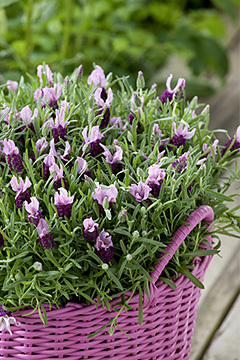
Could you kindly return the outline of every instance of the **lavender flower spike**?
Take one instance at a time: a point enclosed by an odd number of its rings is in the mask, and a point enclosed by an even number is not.
[[[162,103],[167,103],[168,99],[171,102],[173,98],[173,95],[179,91],[182,93],[185,87],[185,79],[181,78],[179,78],[176,86],[174,89],[171,89],[171,81],[173,77],[173,76],[171,73],[167,79],[166,84],[167,90],[162,94],[160,99]]]
[[[93,156],[94,157],[103,152],[101,145],[100,147],[100,144],[101,140],[104,136],[100,133],[98,124],[97,126],[93,126],[90,133],[90,136],[87,136],[88,130],[88,126],[86,126],[82,132],[82,135],[84,139],[84,144],[90,145],[89,146],[90,150],[89,151],[92,157]]]
[[[84,237],[88,240],[96,240],[99,234],[97,229],[98,225],[98,223],[95,223],[92,218],[92,217],[88,218],[83,221],[84,230],[83,231]]]
[[[17,172],[21,173],[23,170],[23,163],[21,158],[19,154],[19,150],[16,146],[14,142],[11,140],[4,139],[3,144],[3,154],[4,152],[6,156],[7,154],[7,159],[10,171]]]
[[[186,139],[190,139],[194,136],[195,132],[195,129],[191,130],[193,131],[188,132],[188,128],[187,124],[184,128],[184,123],[182,119],[177,129],[176,127],[176,123],[173,121],[172,125],[174,130],[175,134],[170,141],[169,144],[171,144],[177,147],[180,147],[181,145],[185,146],[186,140]],[[172,148],[173,147],[169,146],[169,150],[172,150]]]
[[[101,260],[105,263],[109,263],[112,259],[113,255],[113,245],[110,234],[106,232],[103,229],[97,238],[96,245],[95,243],[96,253]]]
[[[60,188],[59,189],[59,193],[57,192],[55,193],[54,198],[54,203],[57,207],[58,214],[60,217],[64,217],[65,215],[70,220],[72,208],[72,204],[75,196],[69,197],[68,194],[67,190],[62,187]]]
[[[42,217],[39,221],[37,228],[37,230],[39,234],[39,242],[42,247],[46,250],[53,249],[51,248],[55,247],[55,243],[53,238],[49,233],[49,227],[47,222]]]
[[[149,193],[152,189],[146,184],[141,181],[140,181],[138,185],[134,184],[133,183],[130,187],[130,191],[131,195],[133,195],[138,202],[141,202],[147,199],[149,195]]]
[[[113,184],[108,187],[104,187],[98,186],[95,190],[93,197],[94,200],[97,200],[98,204],[102,206],[103,204],[103,200],[106,198],[108,200],[109,204],[111,204],[116,201],[117,196],[118,192],[115,186]]]
[[[54,141],[55,143],[59,141],[59,138],[61,138],[64,140],[65,140],[66,132],[66,127],[69,123],[69,122],[64,120],[65,116],[65,109],[63,108],[61,108],[60,114],[58,109],[55,110],[56,117],[54,123],[53,119],[50,119],[49,124],[52,127],[53,131],[53,135]]]
[[[186,169],[188,168],[187,161],[190,154],[189,150],[188,152],[186,152],[181,156],[172,164],[172,166],[177,173],[180,174]]]
[[[95,70],[94,69],[88,78],[87,82],[90,86],[92,82],[94,87],[98,85],[103,88],[106,87],[107,83],[103,69],[98,65],[96,65]]]
[[[30,198],[31,202],[29,203],[25,202],[25,208],[28,213],[28,219],[30,223],[34,223],[37,227],[39,222],[42,217],[42,215],[40,211],[39,210],[39,203],[35,196]]]
[[[10,182],[12,189],[16,192],[17,192],[15,199],[16,201],[16,207],[22,209],[23,202],[25,201],[30,202],[30,199],[31,195],[28,189],[32,184],[29,179],[30,178],[26,177],[25,184],[22,178],[20,178],[20,182],[18,184],[18,180],[16,176],[13,176]]]
[[[50,173],[54,173],[53,176],[55,180],[54,185],[53,183],[53,187],[56,191],[57,190],[62,186],[62,181],[60,180],[63,180],[64,185],[67,190],[68,188],[68,184],[66,180],[64,178],[63,172],[63,168],[61,164],[59,169],[59,167],[55,162],[49,169]]]

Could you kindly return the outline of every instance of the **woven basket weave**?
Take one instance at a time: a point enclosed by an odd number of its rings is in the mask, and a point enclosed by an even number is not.
[[[177,290],[173,290],[163,282],[156,280],[179,246],[194,227],[203,220],[209,223],[213,222],[213,210],[208,206],[201,206],[190,215],[186,221],[190,226],[181,226],[174,235],[171,243],[167,246],[166,251],[170,253],[159,261],[151,275],[154,282],[150,284],[151,298],[144,297],[143,312],[143,323],[139,327],[138,320],[138,294],[133,296],[130,303],[132,310],[122,312],[119,318],[119,326],[126,331],[130,339],[117,329],[112,336],[103,331],[91,339],[87,339],[88,335],[104,326],[116,313],[101,308],[96,309],[95,305],[86,306],[69,302],[64,308],[49,311],[46,306],[48,321],[47,327],[44,328],[37,312],[27,317],[21,317],[26,311],[22,310],[13,316],[21,323],[18,327],[12,326],[13,335],[11,336],[5,331],[1,333],[0,348],[0,359],[29,360],[47,360],[56,359],[83,360],[87,359],[96,360],[112,359],[117,360],[154,360],[158,359],[173,360],[188,359],[189,355],[200,291],[196,286],[181,274],[176,280]],[[212,257],[212,255],[200,258],[192,272],[201,282]],[[113,306],[120,299],[116,299],[110,304]],[[207,238],[211,245],[211,237]]]

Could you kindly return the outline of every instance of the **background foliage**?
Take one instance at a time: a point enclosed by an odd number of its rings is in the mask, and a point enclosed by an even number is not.
[[[223,14],[235,19],[238,0],[186,0],[182,1],[172,0],[78,0],[0,0],[0,71],[4,79],[19,80],[21,74],[26,72],[33,73],[36,66],[44,61],[51,65],[52,69],[67,74],[82,62],[86,73],[92,69],[93,62],[97,63],[105,69],[105,73],[112,72],[118,75],[134,74],[132,80],[139,69],[143,70],[146,80],[153,79],[155,74],[167,61],[171,54],[176,54],[187,63],[193,77],[188,83],[191,90],[191,82],[198,86],[198,94],[201,95],[200,88],[205,93],[210,94],[213,90],[213,84],[208,80],[209,74],[215,74],[223,81],[228,71],[228,56],[223,44],[226,29]],[[204,82],[200,80],[200,75],[206,75]]]

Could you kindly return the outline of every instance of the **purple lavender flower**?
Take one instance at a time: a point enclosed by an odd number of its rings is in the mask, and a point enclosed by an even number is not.
[[[54,84],[54,86],[49,88],[50,87],[45,87],[43,90],[43,95],[45,100],[48,104],[48,106],[52,108],[54,110],[56,110],[58,107],[57,101],[58,101],[61,95],[62,91],[62,87],[59,82],[58,84]]]
[[[10,171],[17,172],[21,173],[23,170],[23,163],[21,158],[19,154],[19,151],[14,142],[11,140],[4,139],[3,144],[3,152],[7,155],[7,159]]]
[[[193,131],[188,132],[188,128],[187,124],[183,129],[184,123],[182,119],[178,128],[176,128],[176,124],[174,121],[172,124],[175,134],[169,142],[169,144],[171,144],[177,147],[180,147],[182,144],[184,149],[184,147],[186,142],[186,139],[190,139],[194,136],[195,132],[196,129],[191,130]],[[169,146],[169,149],[170,151],[174,148],[171,146]]]
[[[163,104],[168,102],[168,99],[170,103],[173,99],[174,94],[178,92],[178,91],[181,92],[181,98],[183,98],[183,91],[185,87],[185,79],[181,78],[179,78],[176,86],[174,89],[171,89],[171,81],[173,76],[174,75],[170,74],[166,82],[166,84],[167,90],[162,94],[160,99],[162,103]]]
[[[84,237],[88,240],[96,240],[99,234],[97,229],[98,225],[98,223],[95,223],[92,218],[92,217],[88,218],[83,221],[84,230],[83,231]]]
[[[222,154],[223,156],[230,147],[231,152],[235,151],[235,153],[238,153],[240,150],[240,126],[238,126],[235,137],[232,138],[226,142],[222,151]]]
[[[4,239],[2,234],[0,232],[0,248],[4,246]],[[1,310],[0,313],[1,315]]]
[[[212,157],[212,154],[211,147],[207,147],[209,146],[205,143],[203,143],[202,150],[202,154],[205,154],[203,155],[202,155],[196,165],[200,165],[204,162],[205,162],[208,156]],[[213,144],[212,145],[213,150],[215,155],[217,154],[217,145],[219,142],[219,140],[215,140]]]
[[[157,142],[159,145],[159,151],[163,151],[164,147],[165,148],[169,141],[169,138],[163,139],[161,138],[162,134],[161,129],[160,131],[159,126],[158,124],[154,124],[153,126],[153,130],[151,136],[151,144],[154,146]]]
[[[185,152],[182,156],[178,157],[180,158],[176,160],[172,165],[172,166],[174,169],[176,173],[181,174],[184,170],[188,168],[187,162],[188,160],[188,158],[190,154],[189,152]]]
[[[43,153],[44,152],[48,145],[48,143],[46,139],[45,138],[45,137],[40,138],[42,139],[37,140],[37,141],[35,145],[36,149],[37,147],[38,153],[39,155]]]
[[[28,128],[29,127],[31,131],[35,133],[35,131],[33,123],[31,122],[30,121],[38,116],[38,110],[36,107],[33,114],[32,115],[32,111],[28,105],[26,105],[20,112],[20,117],[23,121],[23,122],[28,124]]]
[[[149,175],[145,183],[150,185],[148,186],[152,189],[151,194],[156,198],[160,197],[159,196],[160,191],[162,182],[163,182],[163,178],[165,177],[165,170],[160,168],[155,164],[151,166],[150,166],[148,170]]]
[[[104,228],[100,233],[98,237],[95,245],[96,251],[97,256],[105,263],[109,263],[112,259],[113,255],[113,245],[110,234],[106,232],[105,233]]]
[[[40,81],[40,83],[44,83],[43,82],[42,76],[44,72],[45,77],[46,75],[47,77],[47,83],[52,83],[53,81],[52,73],[50,69],[49,64],[48,66],[46,63],[45,68],[41,65],[38,65],[37,68],[37,76],[39,77]]]
[[[30,202],[30,199],[31,195],[28,189],[32,184],[29,179],[30,178],[26,177],[25,182],[25,184],[22,178],[20,176],[20,181],[18,184],[18,180],[16,176],[13,176],[10,182],[12,189],[17,193],[15,198],[16,202],[16,207],[20,209],[22,209],[23,202],[25,201]]]
[[[87,169],[87,164],[86,160],[80,157],[77,157],[76,161],[74,161],[78,163],[78,172],[81,173],[80,180],[81,181],[85,180],[83,179],[83,175],[86,175],[91,178],[92,177],[90,172],[88,168]]]
[[[64,217],[65,216],[69,219],[70,219],[72,210],[72,204],[75,196],[69,197],[68,194],[67,190],[62,187],[60,188],[59,189],[59,193],[57,192],[55,193],[54,198],[54,203],[57,207],[58,214],[60,217]]]
[[[30,200],[31,200],[29,203],[25,202],[25,208],[28,213],[28,219],[30,223],[34,223],[37,227],[39,223],[39,222],[42,217],[42,213],[39,210],[39,203],[36,197],[31,197]]]
[[[55,163],[49,168],[49,172],[52,173],[54,173],[53,176],[55,180],[54,185],[53,183],[53,188],[57,191],[61,186],[62,188],[62,180],[63,182],[66,190],[67,188],[67,191],[69,187],[67,182],[65,178],[64,177],[63,172],[63,168],[61,164],[59,169],[59,166]]]
[[[106,87],[107,83],[103,69],[98,65],[96,65],[94,70],[92,72],[88,78],[87,82],[89,85],[93,84],[93,86],[99,86],[103,88]]]
[[[55,243],[53,238],[49,233],[49,226],[47,222],[42,217],[39,221],[37,228],[37,230],[39,234],[39,242],[42,247],[46,250],[53,249],[51,248],[55,247]]]
[[[114,145],[110,147],[110,150],[105,146],[101,144],[101,145],[104,150],[103,154],[106,158],[106,162],[110,164],[111,164],[113,174],[116,174],[122,170],[122,164],[118,162],[121,161],[123,156],[123,151],[121,147],[117,145],[118,143],[119,142],[115,139],[113,144]]]
[[[118,192],[115,186],[116,185],[111,184],[111,185],[107,187],[99,186],[95,189],[95,191],[93,195],[93,199],[97,201],[99,205],[103,206],[103,202],[106,198],[110,206],[114,202],[116,202],[116,197],[117,199]]]
[[[16,91],[18,88],[18,82],[16,81],[7,80],[7,85],[8,83],[7,87],[14,91]]]
[[[51,147],[50,150],[49,154],[45,157],[43,161],[44,163],[44,180],[46,181],[48,178],[50,174],[49,170],[51,166],[55,163],[54,151]]]
[[[110,115],[110,106],[113,99],[113,93],[110,87],[107,94],[104,88],[98,87],[100,88],[97,88],[94,95],[95,99],[96,102],[99,107],[99,111],[97,112],[97,116],[102,114],[103,112],[103,117],[101,121],[100,126],[101,129],[107,127],[108,123],[109,125]]]
[[[84,139],[84,141],[83,145],[85,145],[85,144],[89,146],[89,151],[90,155],[94,157],[98,155],[103,152],[103,150],[100,144],[103,137],[99,130],[99,126],[97,125],[95,126],[93,126],[91,130],[90,136],[87,136],[88,131],[88,127],[87,125],[83,131],[82,130],[82,135]]]
[[[141,202],[147,199],[149,195],[149,192],[153,190],[146,184],[141,181],[140,181],[138,185],[134,184],[133,183],[130,187],[130,191],[131,195],[133,195],[138,202]]]
[[[64,141],[67,132],[66,131],[66,127],[69,123],[69,122],[64,120],[65,116],[65,112],[64,108],[61,108],[60,114],[58,109],[56,109],[55,114],[56,114],[55,123],[52,118],[49,120],[49,124],[53,130],[53,135],[54,141],[55,143],[59,142],[59,141],[61,137]]]

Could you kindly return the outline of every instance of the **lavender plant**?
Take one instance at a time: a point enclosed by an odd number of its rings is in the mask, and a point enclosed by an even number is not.
[[[82,82],[82,66],[65,79],[58,73],[53,74],[48,65],[38,65],[37,76],[26,81],[22,78],[19,84],[9,82],[1,86],[0,145],[0,275],[1,329],[15,323],[10,313],[29,306],[38,312],[46,326],[43,303],[63,307],[68,301],[101,304],[109,309],[109,301],[121,295],[123,309],[127,307],[126,292],[150,295],[149,289],[150,275],[168,243],[177,229],[195,209],[204,204],[212,206],[215,213],[213,235],[231,233],[231,228],[239,232],[240,218],[237,207],[230,210],[228,203],[234,201],[234,195],[226,196],[226,192],[233,181],[239,181],[239,171],[236,166],[230,169],[228,165],[235,162],[240,155],[240,126],[232,138],[226,133],[226,145],[220,145],[214,132],[208,130],[209,114],[208,106],[201,111],[196,98],[187,103],[184,97],[185,80],[180,78],[173,91],[170,85],[172,74],[167,79],[167,90],[158,98],[155,85],[150,89],[145,89],[143,73],[139,71],[136,89],[132,89],[126,77],[113,79],[97,65],[86,82]],[[185,240],[159,278],[175,289],[174,279],[182,272],[199,287],[204,287],[191,273],[195,265],[194,258],[218,252],[219,241],[215,240],[214,249],[208,249],[206,225],[201,224]]]

